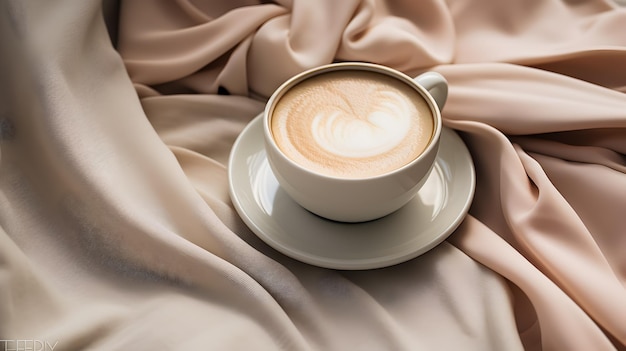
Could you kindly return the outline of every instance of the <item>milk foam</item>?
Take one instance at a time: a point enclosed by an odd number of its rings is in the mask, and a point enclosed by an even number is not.
[[[277,144],[291,159],[305,167],[333,176],[352,178],[360,178],[389,172],[406,164],[421,154],[428,144],[433,133],[433,120],[427,103],[413,88],[398,80],[379,73],[363,71],[342,71],[325,73],[308,79],[293,87],[283,95],[274,110],[272,118],[272,131]]]
[[[327,110],[321,111],[314,116],[311,125],[311,132],[318,145],[331,153],[339,156],[357,158],[372,157],[387,152],[398,145],[406,138],[411,122],[411,106],[401,97],[386,91],[381,91],[374,94],[373,110],[364,116],[355,116],[349,111],[345,111],[339,108],[335,110],[333,105]]]

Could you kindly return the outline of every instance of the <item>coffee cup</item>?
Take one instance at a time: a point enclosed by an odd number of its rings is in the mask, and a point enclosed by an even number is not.
[[[297,203],[312,213],[331,220],[343,222],[362,222],[378,219],[399,209],[413,198],[425,182],[434,165],[439,147],[442,124],[440,111],[447,97],[448,88],[446,79],[436,72],[427,72],[414,79],[392,68],[374,64],[357,62],[343,62],[330,64],[311,69],[296,75],[285,82],[272,94],[265,107],[263,119],[263,128],[265,148],[270,167],[282,189]]]

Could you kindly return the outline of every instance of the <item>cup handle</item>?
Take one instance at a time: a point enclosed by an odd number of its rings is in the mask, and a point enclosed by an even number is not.
[[[444,106],[447,99],[448,93],[448,84],[446,79],[440,74],[434,71],[430,71],[422,74],[415,78],[414,79],[417,83],[428,90],[431,95],[434,99],[440,111],[442,110]]]

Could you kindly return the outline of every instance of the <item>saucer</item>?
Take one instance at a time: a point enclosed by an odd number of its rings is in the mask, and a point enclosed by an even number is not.
[[[313,265],[327,268],[349,270],[373,269],[397,264],[414,258],[428,251],[446,239],[459,225],[467,213],[473,198],[475,186],[475,173],[471,156],[462,139],[451,129],[443,127],[440,148],[435,165],[425,184],[416,197],[399,210],[378,220],[360,223],[344,223],[327,220],[309,212],[293,201],[279,185],[269,166],[264,149],[262,116],[257,116],[241,133],[234,144],[230,156],[228,170],[230,196],[238,213],[249,228],[263,241],[280,252],[297,260]]]

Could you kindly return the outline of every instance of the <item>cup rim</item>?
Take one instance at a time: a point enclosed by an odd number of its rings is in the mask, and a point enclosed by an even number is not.
[[[291,77],[284,82],[275,90],[266,103],[263,113],[263,128],[266,140],[275,153],[292,166],[308,174],[327,179],[350,182],[385,178],[401,172],[417,163],[428,156],[430,153],[438,151],[433,149],[438,148],[442,127],[443,129],[441,113],[434,99],[430,94],[427,89],[418,84],[415,79],[402,72],[387,66],[365,62],[337,62],[310,68]],[[270,115],[273,111],[278,100],[288,91],[290,87],[309,78],[325,73],[348,69],[353,70],[370,71],[384,74],[400,80],[411,87],[418,92],[427,103],[429,107],[434,120],[433,131],[427,146],[419,155],[403,165],[390,171],[372,176],[362,177],[344,177],[332,175],[314,171],[294,161],[285,154],[276,143],[270,125]]]

